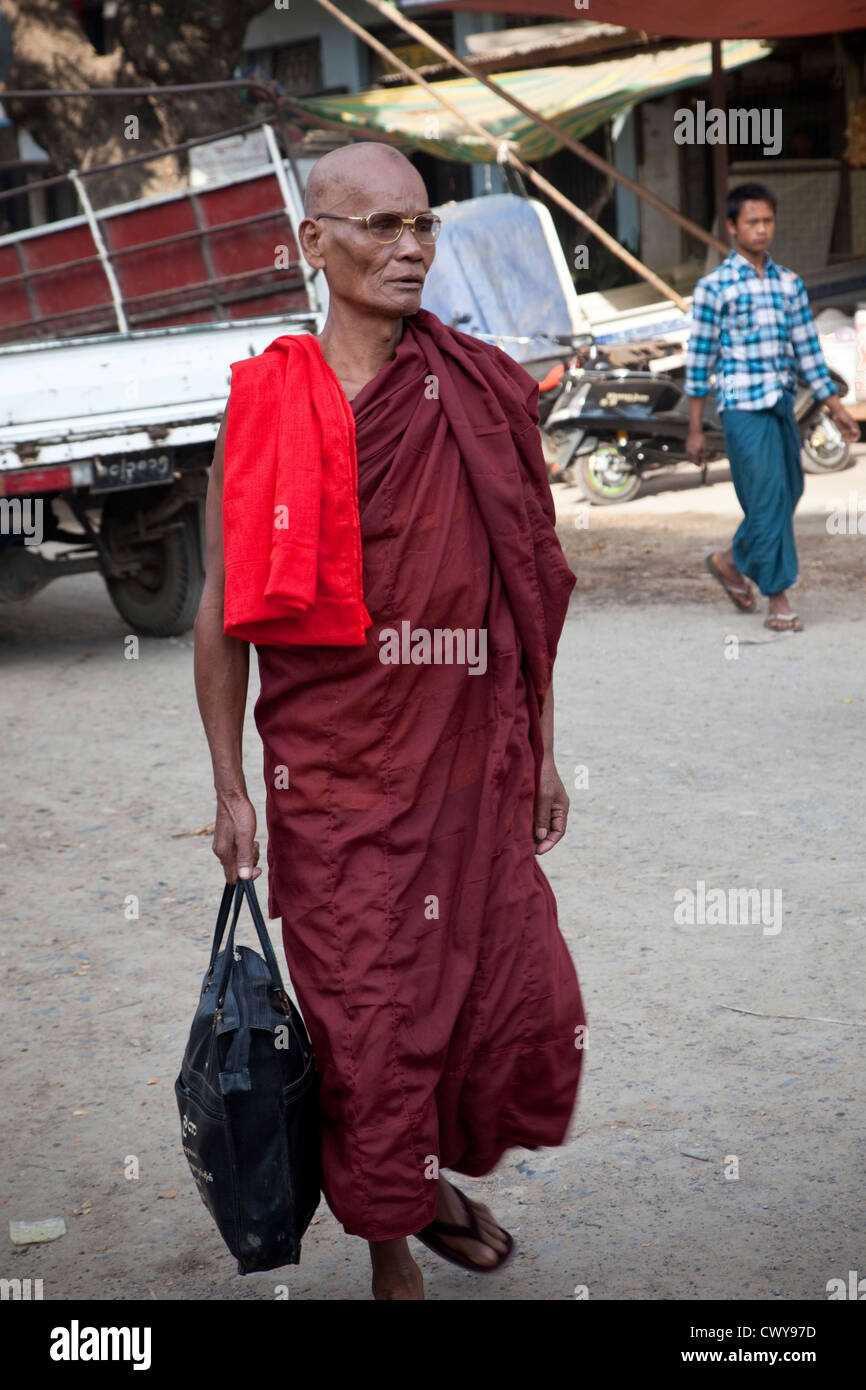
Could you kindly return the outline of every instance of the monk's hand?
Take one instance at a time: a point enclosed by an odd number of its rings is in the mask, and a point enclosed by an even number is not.
[[[263,871],[257,867],[260,848],[255,836],[256,826],[256,812],[246,792],[236,790],[222,791],[217,789],[217,807],[212,848],[222,865],[226,880],[233,883],[239,878],[258,878]]]
[[[546,754],[542,763],[536,799],[534,829],[536,843],[535,852],[540,855],[549,851],[563,836],[565,832],[569,805],[569,799],[552,757]]]

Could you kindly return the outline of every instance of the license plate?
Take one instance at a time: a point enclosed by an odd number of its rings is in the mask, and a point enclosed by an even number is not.
[[[96,493],[172,482],[174,469],[173,450],[162,450],[150,454],[127,457],[123,456],[109,460],[94,460],[94,479],[91,490]]]

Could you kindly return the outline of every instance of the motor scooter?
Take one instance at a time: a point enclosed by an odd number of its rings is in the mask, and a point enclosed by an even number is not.
[[[644,357],[643,367],[621,365],[622,349],[597,347],[582,334],[578,339],[559,339],[561,354],[523,364],[539,381],[542,439],[551,479],[574,479],[592,505],[613,505],[635,498],[646,474],[689,462],[685,448],[689,425],[689,399],[684,393],[685,352],[672,344],[627,345],[627,351]],[[850,449],[835,423],[818,402],[809,386],[800,380],[793,409],[800,429],[802,466],[807,473],[838,471],[849,465]],[[726,457],[722,426],[712,392],[705,405],[703,428],[707,446],[706,456],[700,467],[706,483],[709,463]],[[842,397],[849,389],[842,376],[830,370]]]

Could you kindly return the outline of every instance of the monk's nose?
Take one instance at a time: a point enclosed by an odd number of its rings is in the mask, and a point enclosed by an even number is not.
[[[423,247],[409,226],[404,225],[395,245],[395,255],[417,258],[423,258]]]

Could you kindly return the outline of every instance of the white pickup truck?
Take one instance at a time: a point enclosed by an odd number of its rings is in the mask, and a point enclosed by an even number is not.
[[[302,263],[295,244],[302,199],[289,162],[281,159],[269,128],[265,140],[270,163],[240,178],[94,212],[79,177],[74,179],[84,210],[80,216],[0,238],[0,602],[22,602],[58,576],[100,570],[117,610],[137,634],[167,637],[188,630],[195,616],[204,578],[204,501],[213,445],[229,393],[229,363],[260,351],[285,332],[319,332],[323,322],[326,288]]]
[[[195,616],[204,578],[203,506],[213,445],[229,391],[228,363],[260,352],[281,332],[318,330],[315,314],[288,321],[284,318],[252,319],[243,323],[173,328],[0,349],[0,600],[22,601],[60,575],[100,569],[116,608],[135,632],[165,637],[187,631]]]

